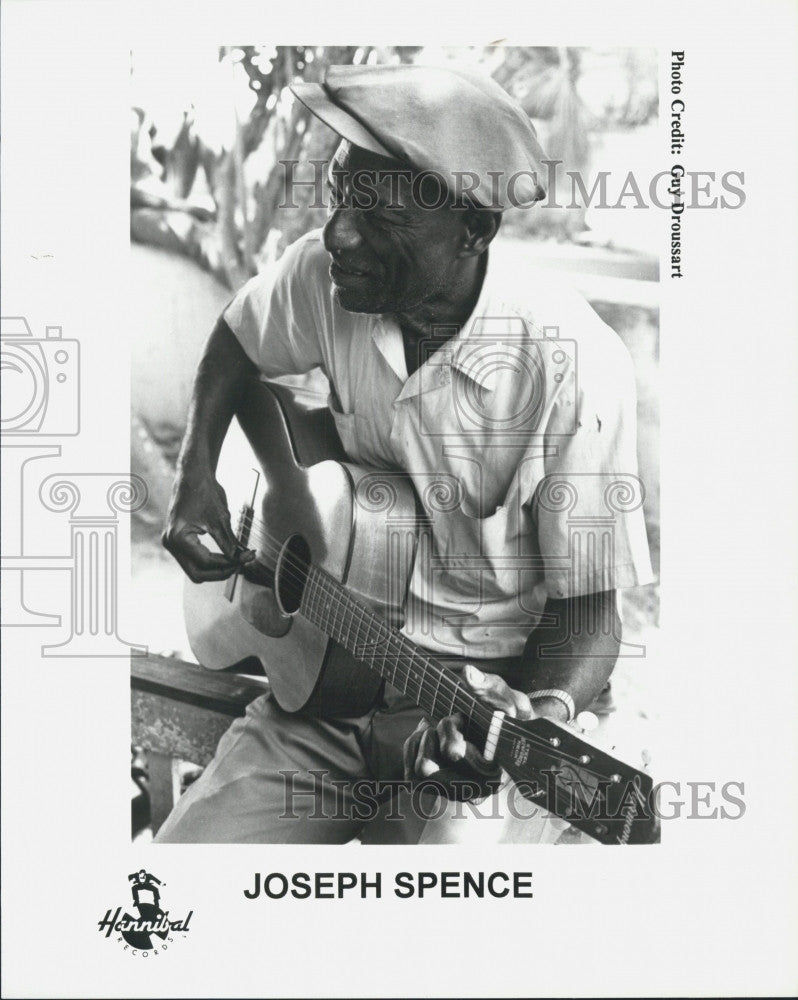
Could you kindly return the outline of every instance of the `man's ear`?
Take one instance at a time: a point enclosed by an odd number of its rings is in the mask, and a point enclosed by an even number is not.
[[[498,232],[501,222],[501,213],[483,209],[474,209],[470,208],[466,211],[465,220],[465,235],[463,247],[460,256],[475,256],[484,252]]]

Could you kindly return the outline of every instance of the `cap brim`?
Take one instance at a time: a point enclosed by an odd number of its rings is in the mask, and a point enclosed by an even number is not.
[[[345,110],[334,103],[320,84],[311,82],[303,82],[289,85],[289,89],[315,116],[343,138],[364,149],[395,160],[395,155],[378,141],[360,122]]]

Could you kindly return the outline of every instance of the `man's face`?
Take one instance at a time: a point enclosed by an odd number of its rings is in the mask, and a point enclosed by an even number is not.
[[[324,245],[331,258],[330,273],[338,300],[350,312],[381,313],[406,311],[444,292],[454,273],[466,235],[466,212],[449,206],[433,177],[420,184],[412,179],[409,169],[394,161],[341,141],[329,168],[330,206],[323,235]]]

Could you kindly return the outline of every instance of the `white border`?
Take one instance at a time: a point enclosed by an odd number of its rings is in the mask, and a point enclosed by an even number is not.
[[[125,269],[128,233],[127,52],[142,40],[163,45],[165,73],[170,45],[267,40],[485,43],[639,45],[684,49],[689,152],[699,169],[745,169],[749,203],[741,212],[690,215],[685,240],[687,280],[662,284],[664,654],[684,682],[671,695],[681,751],[673,777],[746,780],[747,815],[739,823],[673,822],[659,850],[531,852],[514,847],[467,851],[363,849],[341,853],[312,848],[130,848],[128,786],[118,778],[128,767],[128,676],[125,661],[41,661],[31,635],[3,635],[3,996],[606,995],[788,994],[794,990],[796,761],[794,473],[796,269],[795,6],[773,1],[737,8],[712,4],[577,3],[403,4],[377,8],[314,4],[115,4],[6,0],[2,9],[3,312],[25,314],[36,332],[53,322],[81,340],[85,381],[83,431],[63,452],[73,470],[117,469],[127,462],[129,432]],[[530,868],[536,873],[534,901],[244,902],[252,871],[344,868],[369,871]],[[160,958],[138,962],[96,933],[97,919],[126,899],[126,873],[149,864],[168,882],[170,907],[196,910],[191,935]]]

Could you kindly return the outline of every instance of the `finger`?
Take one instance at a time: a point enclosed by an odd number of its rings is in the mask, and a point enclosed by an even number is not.
[[[223,512],[219,512],[216,520],[208,525],[209,532],[225,556],[232,560],[236,558],[238,552],[242,547],[232,529],[229,513],[223,506]]]
[[[425,724],[424,719],[416,729],[406,740],[403,747],[403,768],[405,780],[412,780],[415,775],[415,763],[417,758],[418,750],[424,730]]]
[[[508,714],[514,714],[515,708],[513,700],[510,694],[511,690],[504,680],[497,674],[484,673],[472,664],[466,664],[464,671],[465,679],[474,692],[486,703]]]
[[[463,723],[463,718],[460,713],[456,713],[443,719],[438,723],[437,732],[440,749],[443,756],[454,762],[461,760],[465,757],[466,747],[466,742],[461,730]]]
[[[498,674],[484,673],[472,664],[466,664],[464,673],[466,680],[474,692],[486,703],[512,717],[526,720],[534,717],[535,713],[527,695],[510,687]]]
[[[226,554],[213,552],[200,541],[196,531],[187,531],[178,538],[177,546],[181,554],[198,568],[204,570],[214,570],[226,568],[235,568],[234,561]]]
[[[245,548],[233,531],[229,511],[226,505],[226,501],[223,494],[218,500],[219,507],[217,511],[217,521],[208,524],[208,531],[223,553],[229,559],[244,564],[251,562],[257,557],[254,550]]]
[[[509,694],[513,701],[515,708],[514,717],[524,721],[533,718],[536,714],[528,695],[522,692],[508,687]]]
[[[465,761],[470,767],[481,775],[494,776],[501,773],[501,768],[493,761],[488,761],[478,749],[471,742],[466,742]]]
[[[181,553],[173,553],[174,557],[180,566],[192,582],[199,583],[218,581],[228,579],[236,570],[236,566],[228,565],[220,568],[200,569],[193,562],[187,561]]]
[[[441,769],[438,760],[440,753],[437,734],[434,728],[426,728],[422,735],[417,754],[415,765],[415,772],[417,776],[422,778],[429,777]]]
[[[170,540],[168,547],[177,560],[194,582],[201,582],[214,579],[224,579],[230,576],[237,568],[236,564],[231,561],[228,557],[221,554],[212,552],[200,542],[196,530],[183,530]]]

